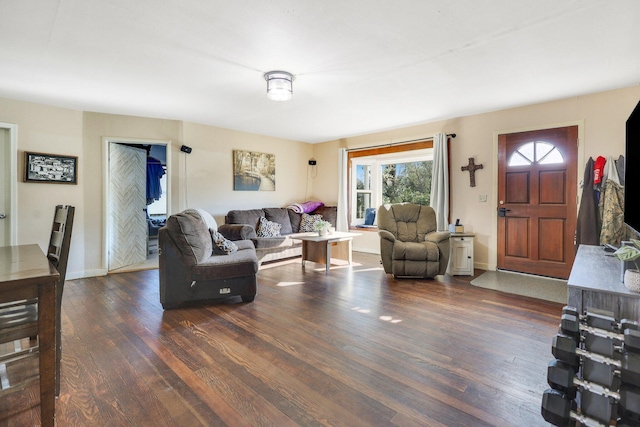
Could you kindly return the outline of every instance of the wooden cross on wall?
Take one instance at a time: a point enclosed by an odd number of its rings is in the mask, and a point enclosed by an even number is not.
[[[473,158],[468,158],[469,162],[467,166],[460,167],[462,171],[469,171],[470,175],[470,185],[471,187],[475,187],[475,171],[479,169],[483,169],[483,164],[475,165],[474,160]]]

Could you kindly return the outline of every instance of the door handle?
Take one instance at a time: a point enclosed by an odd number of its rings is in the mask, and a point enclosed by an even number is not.
[[[498,211],[498,216],[501,217],[506,217],[506,212],[510,211],[510,209],[503,208],[499,208]]]
[[[0,219],[5,219],[6,218],[6,214],[0,214]]]

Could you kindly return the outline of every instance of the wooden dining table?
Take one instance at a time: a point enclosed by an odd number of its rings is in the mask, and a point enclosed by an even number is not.
[[[39,373],[41,422],[43,427],[55,425],[55,406],[56,374],[56,285],[59,279],[59,273],[49,261],[40,247],[36,244],[0,247],[0,303],[5,303],[24,300],[37,299],[38,316]]]

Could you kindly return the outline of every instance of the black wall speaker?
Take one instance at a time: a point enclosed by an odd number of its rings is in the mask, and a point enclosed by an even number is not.
[[[192,148],[185,145],[182,145],[180,149],[181,151],[186,153],[188,154],[192,152]]]

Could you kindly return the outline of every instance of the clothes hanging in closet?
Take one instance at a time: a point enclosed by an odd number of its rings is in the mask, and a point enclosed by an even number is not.
[[[166,173],[164,168],[160,161],[154,157],[148,156],[147,159],[147,169],[146,192],[146,204],[150,206],[154,201],[159,200],[162,194],[162,189],[160,184],[160,180],[165,173]]]

